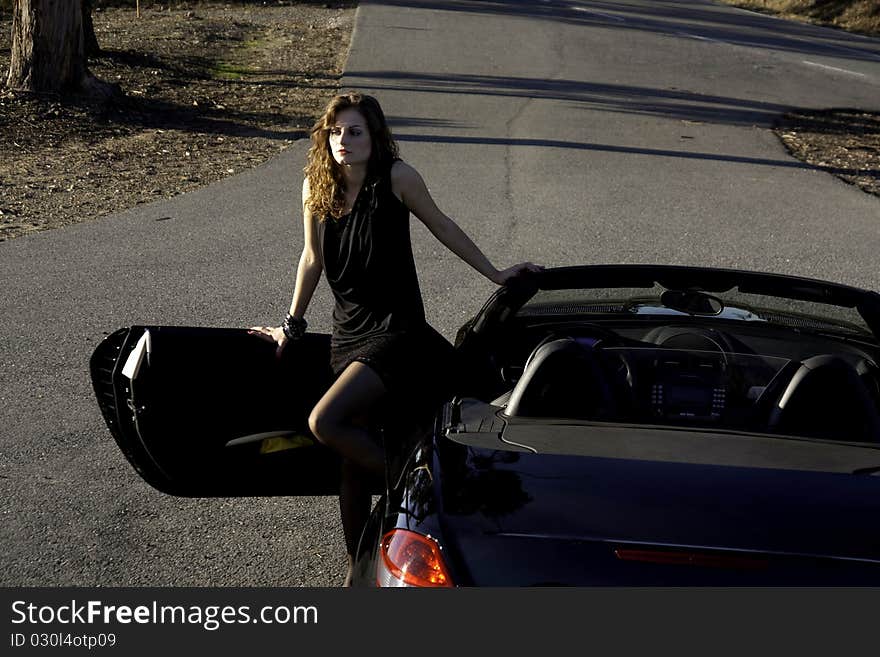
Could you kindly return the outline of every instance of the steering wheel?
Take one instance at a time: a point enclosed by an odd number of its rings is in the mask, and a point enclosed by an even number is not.
[[[645,335],[644,341],[655,344],[659,347],[692,351],[700,351],[715,352],[721,355],[722,369],[726,372],[729,360],[728,354],[734,353],[735,350],[724,333],[712,330],[695,327],[667,326],[655,327]]]

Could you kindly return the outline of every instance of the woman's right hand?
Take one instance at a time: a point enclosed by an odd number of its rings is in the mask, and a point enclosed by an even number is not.
[[[281,326],[275,327],[255,326],[248,330],[249,334],[257,335],[266,340],[277,344],[276,357],[280,358],[283,350],[285,346],[289,341]]]
[[[536,273],[545,270],[544,266],[534,264],[530,262],[524,262],[499,271],[490,279],[495,283],[499,285],[504,285],[511,279],[525,273]]]

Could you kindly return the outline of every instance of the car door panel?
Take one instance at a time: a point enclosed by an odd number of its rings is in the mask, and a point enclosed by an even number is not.
[[[313,406],[330,384],[328,334],[310,334],[286,347],[280,359],[275,356],[275,345],[242,329],[154,326],[136,326],[113,333],[96,348],[90,363],[95,392],[105,420],[124,454],[143,478],[162,492],[186,496],[329,495],[338,493],[339,460],[335,453],[315,441],[306,421]]]

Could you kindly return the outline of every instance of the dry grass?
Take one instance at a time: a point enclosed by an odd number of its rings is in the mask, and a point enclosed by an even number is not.
[[[721,0],[728,4],[739,7],[769,13],[784,18],[833,27],[880,37],[880,1],[876,0]]]

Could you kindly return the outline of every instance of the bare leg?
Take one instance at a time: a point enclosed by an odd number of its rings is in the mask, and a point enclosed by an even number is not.
[[[380,475],[384,472],[384,457],[381,445],[375,441],[366,428],[355,423],[355,419],[368,414],[386,394],[385,386],[377,373],[364,363],[354,362],[348,366],[314,407],[309,418],[309,427],[319,441],[338,452],[344,459],[348,459],[372,473]]]
[[[357,548],[357,543],[369,516],[370,504],[370,492],[369,483],[370,477],[384,473],[384,454],[381,445],[376,442],[370,434],[364,419],[387,392],[379,376],[369,367],[359,362],[350,364],[316,405],[309,418],[310,428],[319,440],[339,453],[343,458],[340,498],[340,510],[348,559],[348,571],[344,585],[349,587],[352,574],[352,567]]]

